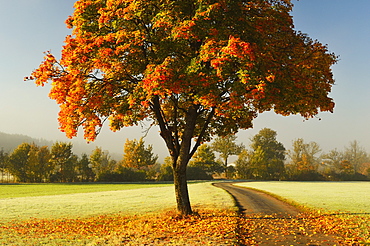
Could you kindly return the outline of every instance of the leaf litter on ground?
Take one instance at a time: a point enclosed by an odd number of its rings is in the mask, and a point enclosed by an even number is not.
[[[16,221],[0,224],[0,245],[43,245],[222,245],[282,245],[282,240],[289,240],[297,243],[303,243],[302,239],[304,235],[310,240],[303,242],[307,245],[333,245],[331,240],[335,239],[339,245],[370,245],[369,235],[365,231],[370,231],[369,216],[347,216],[335,214],[324,214],[311,212],[303,213],[296,217],[285,217],[258,215],[250,215],[244,216],[233,210],[209,209],[200,209],[195,215],[182,217],[173,211],[169,211],[155,214],[135,215],[113,214],[83,218],[31,219],[24,221]]]

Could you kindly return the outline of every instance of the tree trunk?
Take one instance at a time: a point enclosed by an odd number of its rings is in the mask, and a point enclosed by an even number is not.
[[[214,113],[214,108],[210,113],[202,130],[198,137],[198,140],[191,151],[191,141],[194,136],[194,132],[199,114],[198,111],[199,105],[194,105],[188,108],[185,117],[185,125],[181,134],[179,134],[177,127],[171,127],[166,120],[162,111],[158,96],[153,98],[152,109],[156,117],[161,131],[159,135],[164,139],[172,159],[172,164],[176,199],[178,212],[183,215],[189,215],[193,213],[191,208],[187,185],[186,168],[191,157],[199,146],[208,124]],[[178,136],[181,135],[181,140]]]
[[[185,118],[186,125],[185,125],[181,139],[182,140],[180,146],[178,158],[173,158],[174,183],[175,187],[175,191],[177,202],[177,207],[179,212],[183,215],[188,215],[192,213],[188,191],[187,182],[186,171],[188,163],[192,155],[191,146],[191,141],[193,137],[198,113],[197,112],[197,107],[190,107],[187,112]]]
[[[192,212],[188,191],[186,172],[186,165],[179,165],[173,170],[174,172],[174,180],[175,192],[177,203],[177,210],[183,215],[188,215],[192,214]]]

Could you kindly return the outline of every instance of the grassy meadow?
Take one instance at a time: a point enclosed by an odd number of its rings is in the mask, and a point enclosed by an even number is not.
[[[271,193],[304,206],[318,210],[329,211],[337,211],[357,213],[370,213],[370,182],[309,182],[283,181],[271,181],[269,182],[249,182],[239,183],[236,185],[262,190]]]
[[[41,183],[39,184],[9,184],[0,185],[0,199],[7,198],[25,197],[40,196],[57,195],[61,195],[79,193],[88,193],[108,191],[129,190],[134,189],[147,188],[160,187],[173,186],[169,183],[106,183]]]
[[[366,216],[357,217],[319,216],[315,213],[305,214],[302,220],[288,220],[283,222],[284,228],[270,220],[256,220],[238,217],[232,197],[227,192],[213,186],[211,182],[189,183],[190,198],[193,207],[200,215],[181,218],[175,212],[176,204],[173,184],[164,183],[146,184],[26,184],[0,185],[0,245],[167,245],[235,245],[241,242],[246,245],[255,245],[253,232],[267,222],[272,234],[277,232],[291,234],[298,233],[296,228],[302,229],[303,224],[297,225],[303,220],[311,229],[316,228],[314,233],[336,233],[341,235],[342,245],[360,245],[359,242],[370,243],[368,220]],[[368,211],[369,183],[354,182],[246,182],[237,184],[264,190],[312,208],[321,209],[325,204],[328,211],[341,209],[347,211]],[[358,205],[351,207],[342,200],[338,200],[338,196],[361,203],[361,210],[356,210]],[[319,197],[326,196],[325,203]]]
[[[22,220],[30,218],[49,218],[72,217],[85,217],[106,214],[121,213],[131,215],[162,211],[176,208],[176,203],[173,184],[21,184],[19,185],[0,185],[0,217],[2,221],[16,220]],[[189,191],[191,200],[193,207],[205,207],[228,208],[233,207],[233,202],[230,195],[219,189],[212,186],[208,181],[207,183],[193,183],[189,184]]]

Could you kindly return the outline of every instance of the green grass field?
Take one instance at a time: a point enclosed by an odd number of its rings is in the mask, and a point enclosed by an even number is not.
[[[357,213],[370,213],[370,182],[301,182],[279,181],[274,181],[270,182],[248,182],[236,184],[239,186],[248,187],[261,190],[266,191],[308,207],[311,208],[327,211],[339,211]]]
[[[32,217],[42,217],[40,218],[71,216],[92,216],[101,214],[121,212],[131,214],[153,212],[176,207],[173,184],[164,183],[144,184],[103,184],[85,183],[83,184],[22,184],[0,185],[0,217],[3,221],[11,219],[22,219]],[[277,181],[275,182],[249,182],[241,183],[237,185],[249,187],[266,191],[308,207],[328,211],[345,211],[361,213],[370,213],[370,182],[293,182]],[[212,186],[210,182],[189,184],[190,196],[194,207],[206,206],[233,207],[233,202],[230,196],[225,192]]]
[[[9,184],[0,185],[0,199],[4,198],[27,197],[38,196],[59,195],[79,193],[87,193],[107,191],[128,190],[135,189],[148,188],[161,187],[174,186],[170,183],[126,183],[128,184],[120,183],[55,183],[46,183],[44,184],[15,184],[7,185]]]
[[[19,220],[27,219],[32,217],[37,218],[82,217],[94,216],[104,214],[120,213],[129,214],[137,214],[155,212],[176,208],[176,204],[173,184],[63,184],[24,184],[20,185],[0,185],[0,217],[3,222],[16,219]],[[191,200],[193,207],[206,207],[229,208],[233,207],[234,203],[229,194],[211,185],[210,181],[205,183],[193,183],[189,184],[189,191]]]

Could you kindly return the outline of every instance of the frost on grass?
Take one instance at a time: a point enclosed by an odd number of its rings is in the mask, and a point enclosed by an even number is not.
[[[18,219],[26,219],[31,217],[38,218],[83,217],[115,213],[122,213],[131,215],[135,214],[150,213],[172,209],[176,207],[174,188],[170,186],[168,187],[158,187],[126,190],[71,194],[48,196],[26,197],[6,199],[0,199],[0,216],[3,221]],[[229,208],[233,206],[233,202],[230,196],[225,192],[211,185],[211,183],[198,183],[189,185],[190,198],[194,208],[202,207]]]
[[[355,213],[370,213],[370,196],[368,195],[370,192],[370,182],[301,182],[279,181],[273,181],[271,182],[252,182],[238,183],[237,186],[249,187],[266,191],[277,195],[309,207],[312,208],[328,211],[343,211]]]

